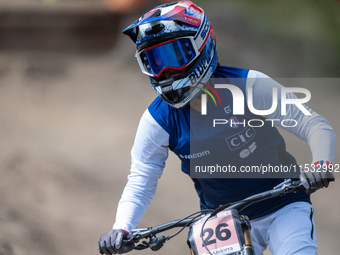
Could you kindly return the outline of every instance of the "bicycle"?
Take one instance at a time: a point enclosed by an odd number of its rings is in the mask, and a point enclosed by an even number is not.
[[[185,217],[179,220],[170,221],[154,227],[132,229],[131,234],[128,234],[123,242],[123,245],[135,243],[134,250],[143,250],[149,248],[154,251],[157,251],[163,247],[164,243],[177,235],[187,227],[190,227],[188,238],[188,242],[190,249],[192,255],[212,254],[227,255],[255,255],[252,244],[252,240],[250,232],[250,223],[248,217],[244,215],[239,215],[239,212],[251,204],[260,201],[273,197],[286,194],[304,189],[300,180],[295,180],[287,179],[275,187],[271,190],[256,194],[239,201],[223,205],[214,210],[201,210]],[[179,231],[173,235],[169,236],[164,236],[157,237],[156,234],[178,227],[182,227]],[[101,254],[104,254],[99,245],[98,249]],[[149,239],[149,241],[143,241],[139,243],[143,239]]]

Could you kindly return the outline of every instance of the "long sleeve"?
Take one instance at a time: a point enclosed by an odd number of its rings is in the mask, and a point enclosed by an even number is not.
[[[130,232],[134,228],[136,227],[147,209],[156,191],[158,180],[162,174],[168,154],[169,135],[153,118],[147,109],[143,115],[140,121],[131,153],[132,162],[131,167],[131,172],[128,177],[128,181],[125,187],[121,198],[119,202],[116,217],[116,221],[113,228],[118,229],[120,228]]]
[[[313,162],[316,162],[322,160],[334,162],[334,156],[336,137],[334,132],[331,126],[327,120],[308,107],[305,108],[312,114],[310,115],[305,115],[299,108],[292,104],[287,105],[286,115],[281,115],[281,89],[283,86],[269,77],[262,73],[253,70],[249,72],[247,86],[247,91],[251,86],[253,93],[253,105],[256,110],[266,110],[271,108],[273,99],[272,87],[277,88],[278,94],[277,98],[278,102],[276,110],[272,113],[268,115],[264,115],[262,116],[268,119],[275,119],[279,121],[272,122],[277,125],[307,142],[312,152]],[[294,119],[296,125],[281,125],[281,121],[290,119]],[[287,99],[296,99],[297,97],[292,93],[286,93]]]

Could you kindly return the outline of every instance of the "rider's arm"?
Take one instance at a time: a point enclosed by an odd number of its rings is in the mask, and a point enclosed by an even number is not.
[[[150,114],[146,109],[140,121],[131,153],[132,161],[130,174],[118,206],[115,223],[113,227],[115,229],[123,229],[129,232],[137,226],[150,203],[155,193],[158,180],[161,176],[165,166],[165,162],[168,156],[168,147],[169,135],[154,119]]]
[[[336,139],[335,134],[331,126],[327,120],[309,108],[307,109],[312,115],[305,115],[299,108],[292,104],[287,104],[287,108],[286,115],[281,115],[281,95],[280,91],[283,86],[266,75],[256,71],[250,71],[248,77],[247,87],[253,87],[253,104],[255,109],[260,110],[266,110],[271,108],[272,104],[272,87],[278,87],[278,102],[276,110],[271,114],[262,116],[268,119],[275,119],[280,120],[273,123],[294,134],[301,139],[307,142],[312,152],[313,162],[322,161],[320,160],[334,162],[335,143]],[[287,127],[280,125],[281,121],[285,119],[292,119],[296,121],[297,125],[293,127]],[[287,98],[292,99],[297,98],[293,93],[287,93]]]

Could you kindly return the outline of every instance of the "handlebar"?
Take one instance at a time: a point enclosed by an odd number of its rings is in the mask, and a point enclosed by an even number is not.
[[[235,209],[239,211],[243,210],[244,209],[252,203],[264,200],[281,195],[299,191],[299,190],[303,190],[304,188],[300,180],[296,180],[294,181],[290,179],[286,179],[285,181],[276,186],[271,190],[256,194],[239,201],[237,201],[231,204],[223,205],[216,209],[212,214],[212,216],[225,209]]]
[[[139,250],[150,248],[155,251],[159,250],[163,246],[165,242],[173,237],[183,230],[186,227],[190,226],[193,222],[198,220],[204,217],[209,214],[212,216],[223,210],[235,209],[241,211],[252,203],[264,200],[270,198],[298,191],[304,189],[304,188],[300,180],[296,180],[286,179],[285,181],[276,186],[271,190],[270,190],[253,195],[242,200],[227,204],[221,206],[214,210],[210,210],[200,211],[184,218],[180,220],[176,220],[165,223],[154,227],[133,229],[123,242],[123,245],[134,243],[138,243],[142,239],[150,238],[149,242],[143,240],[143,244],[139,244],[134,247],[134,249]],[[179,232],[172,236],[166,236],[156,237],[156,234],[172,229],[178,227],[183,227]],[[103,253],[99,245],[98,249],[101,254]]]

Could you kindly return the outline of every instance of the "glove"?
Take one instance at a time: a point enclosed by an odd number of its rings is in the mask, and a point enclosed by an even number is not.
[[[103,254],[109,255],[114,254],[119,254],[126,253],[134,249],[134,244],[122,245],[123,239],[127,236],[127,232],[121,229],[112,229],[112,230],[102,235],[101,236],[99,242],[98,248],[100,253]]]
[[[332,171],[333,171],[333,166],[330,162],[326,162],[329,164],[323,165],[318,162],[313,164],[312,165],[312,166],[302,171],[300,175],[300,180],[303,185],[305,189],[307,194],[311,194],[317,190],[325,187],[326,189],[329,185],[329,182],[334,181],[335,181],[334,175]]]

